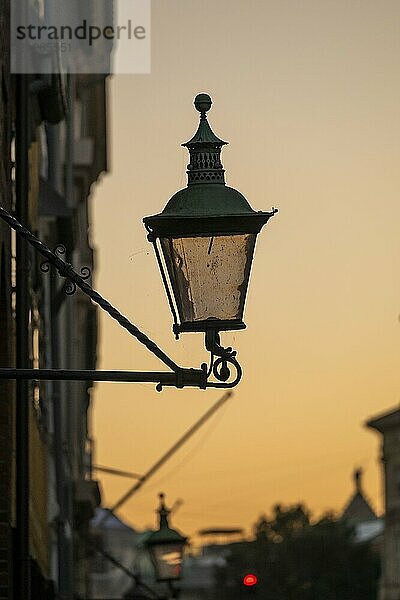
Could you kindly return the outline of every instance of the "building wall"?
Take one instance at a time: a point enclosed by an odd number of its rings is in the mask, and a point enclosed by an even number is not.
[[[32,573],[36,573],[38,589],[42,589],[41,585],[45,586],[50,575],[49,562],[49,528],[47,504],[48,495],[47,490],[48,483],[47,474],[48,440],[46,436],[46,416],[41,398],[39,386],[30,381],[28,386],[29,420],[29,491],[30,495],[29,508],[29,546],[31,559],[35,562],[32,566]],[[37,119],[31,119],[31,135],[28,155],[29,163],[29,184],[28,207],[29,221],[28,226],[37,232],[39,193],[39,176],[41,168],[42,142],[41,144],[40,126]],[[40,275],[32,272],[29,279],[31,316],[28,336],[31,360],[31,366],[35,368],[41,366],[39,354],[39,334],[41,325],[40,314],[38,308],[38,299],[40,295]],[[35,96],[31,97],[32,108],[35,108]],[[35,264],[34,254],[31,252],[31,263]]]
[[[384,544],[384,554],[383,558],[384,568],[384,575],[382,595],[383,600],[400,600],[400,425],[384,433],[383,446],[383,460],[385,484],[385,521]]]
[[[91,472],[90,427],[91,383],[47,382],[39,387],[30,383],[24,401],[29,402],[30,523],[29,542],[30,551],[32,600],[48,600],[57,597],[68,600],[88,597],[88,554],[86,542],[89,521],[95,507],[100,501],[99,490]],[[89,238],[90,220],[89,204],[92,185],[107,167],[107,85],[105,76],[69,76],[66,92],[71,110],[68,114],[61,114],[59,123],[50,125],[33,90],[29,98],[29,196],[27,225],[52,248],[62,242],[67,248],[66,259],[79,268],[85,265],[93,267],[93,251]],[[96,309],[85,295],[65,296],[61,291],[63,281],[54,272],[45,274],[40,271],[40,258],[31,251],[29,269],[29,300],[31,311],[30,331],[26,332],[33,367],[96,369],[97,322]],[[16,513],[15,480],[15,382],[0,381],[0,600],[21,600],[14,594],[14,578],[18,576],[18,567],[14,566]],[[0,205],[12,213],[14,194],[11,159],[13,145],[12,134],[15,128],[15,78],[9,76],[9,16],[10,0],[3,0],[0,12]],[[16,329],[13,312],[13,279],[18,258],[12,257],[12,236],[9,228],[0,218],[0,367],[14,366]],[[74,156],[76,149],[89,143],[92,152],[82,161]],[[51,89],[48,102],[53,102],[56,95]],[[71,8],[79,6],[79,0],[71,0]]]
[[[13,438],[14,384],[10,382],[0,381],[0,600],[11,600],[12,578],[12,525],[13,477],[12,456]],[[11,155],[12,95],[9,67],[9,0],[4,0],[0,13],[0,205],[10,210],[12,192],[10,159]],[[0,222],[0,366],[13,366],[14,356],[11,304],[11,237],[7,226]]]
[[[367,422],[367,426],[379,432],[382,437],[382,449],[383,483],[385,494],[385,521],[382,563],[382,573],[379,600],[400,600],[400,410],[398,409],[379,416]]]
[[[47,425],[52,450],[48,458],[48,471],[51,482],[49,489],[49,518],[56,524],[57,532],[51,531],[51,544],[58,560],[52,560],[52,576],[63,599],[86,598],[89,594],[87,537],[89,520],[100,500],[98,486],[91,476],[90,421],[92,382],[52,382],[42,388],[42,402],[49,416]],[[77,270],[84,266],[93,269],[93,252],[90,239],[90,212],[88,207],[93,184],[106,165],[105,148],[106,141],[104,112],[93,132],[88,128],[85,116],[98,111],[99,98],[93,93],[84,98],[84,112],[79,91],[80,84],[86,87],[91,84],[90,76],[69,76],[66,92],[71,110],[63,122],[45,127],[42,137],[47,145],[45,168],[42,175],[38,225],[41,238],[52,248],[61,243],[65,246],[64,259],[73,264]],[[40,310],[42,317],[43,361],[53,368],[82,369],[96,369],[97,310],[88,298],[78,290],[71,297],[62,291],[64,281],[53,274],[50,287],[46,292],[47,281],[40,299]],[[76,154],[84,136],[92,150],[83,166]],[[106,106],[106,80],[97,76],[97,84],[102,106]],[[101,135],[102,143],[96,144],[96,135]]]
[[[39,422],[33,405],[31,405],[30,426],[30,518],[30,550],[32,558],[36,561],[43,576],[48,580],[50,575],[50,559],[48,510],[47,501],[48,497],[47,490],[48,483],[47,470],[47,457],[48,449],[39,428]]]
[[[110,600],[123,598],[125,593],[129,591],[134,584],[131,578],[125,572],[109,561],[100,553],[95,551],[94,547],[105,551],[131,572],[136,570],[136,561],[138,554],[137,543],[138,535],[136,531],[114,515],[101,508],[96,510],[95,518],[91,521],[91,531],[93,546],[90,577],[91,583],[91,597],[98,599]]]

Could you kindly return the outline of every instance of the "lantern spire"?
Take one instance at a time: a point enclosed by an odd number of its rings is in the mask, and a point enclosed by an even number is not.
[[[165,528],[169,528],[168,516],[170,512],[170,510],[166,508],[165,501],[165,494],[163,493],[159,493],[159,497],[160,503],[159,507],[157,511],[159,516],[159,527],[160,529]]]
[[[187,168],[188,180],[188,186],[207,183],[218,184],[225,185],[224,169],[220,157],[222,146],[228,143],[218,138],[212,130],[208,122],[206,113],[210,110],[212,103],[211,97],[208,94],[202,93],[196,96],[194,103],[195,107],[200,113],[200,122],[197,130],[194,136],[187,142],[181,145],[188,148],[190,156],[190,162]]]

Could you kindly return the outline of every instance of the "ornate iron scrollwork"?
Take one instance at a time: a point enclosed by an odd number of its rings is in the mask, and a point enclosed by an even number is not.
[[[73,265],[64,261],[63,259],[67,253],[65,245],[59,244],[54,250],[54,255],[61,260],[57,262],[57,264],[49,260],[41,261],[40,268],[43,273],[48,273],[52,265],[55,267],[60,276],[65,277],[65,282],[63,288],[64,293],[69,296],[73,295],[77,290],[77,286],[72,277],[75,273]],[[91,276],[91,269],[84,265],[80,270],[80,279],[87,281]]]
[[[219,383],[213,382],[207,382],[207,387],[222,387],[224,388],[237,386],[242,376],[242,369],[236,358],[237,352],[230,347],[225,348],[221,345],[219,332],[215,330],[208,330],[205,335],[205,341],[206,349],[210,352],[211,358],[210,365],[207,373],[208,377],[212,374]],[[228,380],[233,377],[232,381]]]

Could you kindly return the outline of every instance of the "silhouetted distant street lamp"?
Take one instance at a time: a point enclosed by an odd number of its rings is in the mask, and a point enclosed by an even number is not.
[[[53,252],[1,206],[0,217],[35,248],[45,259],[40,268],[47,272],[51,264],[66,279],[65,292],[72,295],[78,287],[166,365],[172,372],[93,371],[42,369],[0,369],[0,378],[17,379],[42,379],[139,382],[155,382],[159,391],[165,386],[186,387],[233,387],[240,381],[242,372],[234,350],[220,345],[220,331],[245,329],[243,316],[256,238],[262,227],[276,212],[276,208],[269,212],[255,212],[241,193],[225,185],[225,174],[220,157],[221,149],[226,143],[216,136],[208,123],[206,114],[212,106],[211,98],[206,94],[199,94],[195,100],[196,109],[200,112],[200,123],[194,137],[183,145],[189,149],[188,185],[171,198],[162,213],[144,218],[149,240],[153,243],[174,322],[173,330],[178,338],[181,332],[205,332],[205,345],[210,354],[210,365],[202,364],[199,370],[180,367],[150,339],[88,284],[90,270],[84,267],[79,273],[63,259],[67,251],[61,245]]]
[[[160,494],[160,505],[158,509],[159,521],[159,529],[151,533],[146,540],[145,544],[149,552],[155,571],[157,581],[168,583],[173,594],[173,598],[177,596],[177,590],[173,587],[172,583],[180,579],[182,571],[182,563],[185,545],[187,544],[187,538],[183,536],[177,531],[169,527],[168,516],[170,512],[166,507],[164,500],[164,494]]]

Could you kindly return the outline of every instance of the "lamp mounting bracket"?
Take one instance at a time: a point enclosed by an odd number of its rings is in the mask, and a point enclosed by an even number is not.
[[[171,370],[163,372],[101,371],[50,369],[22,369],[0,368],[0,379],[67,380],[130,382],[157,382],[156,391],[161,391],[164,386],[173,386],[180,388],[191,386],[205,389],[209,387],[226,388],[234,387],[240,381],[242,370],[235,357],[236,353],[230,348],[223,348],[220,344],[219,332],[212,330],[206,332],[206,348],[211,352],[211,368],[207,370],[207,365],[202,364],[200,369],[190,369],[179,366],[155,343],[88,283],[91,274],[88,267],[82,267],[79,274],[73,266],[62,258],[66,253],[65,247],[60,245],[53,251],[0,205],[0,217],[12,229],[23,238],[45,259],[40,267],[43,272],[48,272],[52,265],[65,280],[64,291],[71,296],[78,288],[107,313]],[[236,374],[234,381],[228,382],[230,375],[230,366],[234,367]],[[218,381],[207,381],[211,373]]]

